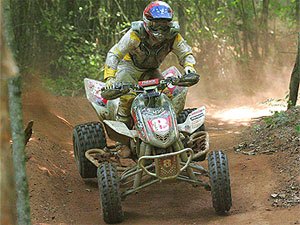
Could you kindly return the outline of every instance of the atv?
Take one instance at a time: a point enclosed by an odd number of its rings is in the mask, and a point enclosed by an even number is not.
[[[188,87],[198,82],[200,76],[196,74],[189,74],[182,76],[176,67],[172,67],[163,72],[163,79],[156,79],[140,81],[137,85],[129,83],[115,83],[111,89],[105,89],[105,83],[89,79],[84,80],[87,98],[97,113],[100,121],[77,125],[74,129],[73,136],[74,155],[81,178],[97,178],[100,195],[100,200],[103,218],[106,223],[117,223],[122,222],[124,218],[121,203],[127,196],[151,185],[160,182],[170,180],[184,181],[190,183],[194,186],[203,186],[206,190],[211,191],[213,206],[218,214],[228,213],[232,205],[228,161],[226,154],[222,150],[208,152],[209,148],[209,137],[204,127],[205,117],[205,107],[189,109],[183,109]],[[118,103],[118,98],[128,92],[135,93],[136,96],[132,104],[131,111],[133,126],[131,130],[123,123],[115,120]],[[208,170],[201,166],[199,162],[204,161],[207,157],[208,163]],[[129,155],[121,155],[127,148]],[[116,144],[110,145],[112,139]],[[129,158],[131,163],[127,164]]]

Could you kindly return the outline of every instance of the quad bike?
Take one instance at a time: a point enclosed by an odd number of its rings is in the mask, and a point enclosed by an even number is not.
[[[164,79],[157,79],[141,81],[136,85],[128,83],[116,83],[112,89],[104,89],[105,83],[85,78],[85,85],[87,97],[96,111],[100,121],[78,125],[74,128],[73,141],[75,159],[81,178],[93,178],[97,177],[100,194],[100,203],[102,207],[103,218],[106,223],[115,223],[122,222],[124,218],[121,202],[127,196],[155,183],[168,180],[175,180],[188,182],[195,186],[201,186],[211,192],[213,205],[217,213],[223,214],[229,211],[232,204],[228,162],[225,153],[221,151],[211,151],[208,155],[208,170],[201,166],[198,162],[205,160],[208,152],[208,133],[204,131],[205,107],[194,109],[183,109],[187,87],[197,83],[199,79],[198,74],[190,74],[182,76],[174,66],[163,72]],[[130,92],[136,94],[131,108],[131,112],[134,123],[133,128],[129,129],[125,124],[114,120],[118,103],[118,97]],[[123,159],[120,153],[124,150],[121,146],[126,146],[130,153],[127,157],[131,159],[131,165],[124,166]],[[110,146],[106,143],[107,137],[117,142],[117,145]]]

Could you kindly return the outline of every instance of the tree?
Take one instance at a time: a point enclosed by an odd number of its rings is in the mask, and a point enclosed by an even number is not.
[[[269,0],[263,0],[263,7],[261,19],[261,26],[263,37],[262,36],[263,42],[263,52],[262,54],[265,59],[268,55],[269,51],[269,43],[268,45],[269,40],[268,35],[269,37],[268,27],[268,23],[269,5]]]
[[[1,189],[1,202],[1,224],[14,224],[25,225],[31,224],[30,215],[29,199],[27,177],[26,178],[25,156],[24,149],[25,147],[21,103],[20,78],[18,74],[18,69],[11,54],[9,49],[6,45],[3,30],[4,25],[1,24],[1,81],[1,144],[1,149],[2,151],[0,155]],[[11,136],[9,133],[9,118],[10,116]],[[0,21],[2,22],[2,11],[1,9]],[[10,136],[12,139],[12,150],[10,143]],[[9,26],[7,30],[11,30]],[[0,10],[2,6],[0,3]],[[11,15],[9,13],[5,15]]]
[[[298,96],[299,89],[300,75],[300,57],[299,59],[300,51],[300,31],[298,34],[298,50],[296,60],[291,76],[289,88],[290,92],[289,91],[288,109],[296,105],[297,100]]]
[[[178,5],[178,18],[180,26],[180,31],[181,35],[185,38],[186,32],[186,20],[185,13],[184,9],[185,9],[182,2],[179,2]]]
[[[0,130],[0,151],[1,149],[0,158],[0,196],[1,200],[0,211],[0,224],[4,224],[9,225],[16,224],[15,189],[15,185],[13,173],[13,167],[12,154],[10,142],[9,112],[8,111],[8,79],[16,74],[16,67],[12,59],[11,54],[6,45],[4,39],[3,28],[1,23],[1,32],[0,36],[1,42],[1,48],[0,53],[1,57],[0,76],[0,94],[1,98],[0,105],[0,119],[1,123]],[[0,14],[0,21],[2,21],[2,11]],[[0,3],[0,10],[1,8],[1,1]]]
[[[300,28],[300,0],[296,0],[295,5],[296,3],[296,19],[297,29],[299,32]]]

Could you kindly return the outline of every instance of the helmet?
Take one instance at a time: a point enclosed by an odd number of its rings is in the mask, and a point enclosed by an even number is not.
[[[149,35],[159,41],[162,41],[167,37],[170,30],[172,24],[171,22],[173,18],[173,11],[170,6],[166,3],[162,1],[155,1],[151,3],[150,3],[145,9],[143,13],[143,20],[145,29]]]

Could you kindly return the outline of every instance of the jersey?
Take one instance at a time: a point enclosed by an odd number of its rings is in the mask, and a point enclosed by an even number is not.
[[[110,49],[107,55],[105,63],[104,79],[114,76],[117,70],[118,65],[121,60],[132,61],[137,68],[142,70],[157,69],[161,64],[165,58],[170,52],[174,52],[178,59],[180,64],[184,67],[187,66],[194,66],[195,62],[195,59],[192,54],[192,48],[190,47],[179,33],[179,27],[178,23],[174,22],[172,26],[168,35],[163,42],[154,42],[149,38],[148,34],[145,30],[142,21],[137,21],[132,23],[131,29],[128,30],[125,35],[121,38],[119,42]]]

